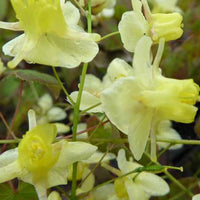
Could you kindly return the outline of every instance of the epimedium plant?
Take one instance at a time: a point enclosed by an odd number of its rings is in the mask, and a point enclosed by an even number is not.
[[[172,78],[168,78],[163,75],[160,66],[165,43],[179,39],[183,33],[183,18],[181,9],[176,5],[177,1],[170,1],[170,4],[166,4],[161,1],[151,1],[152,12],[146,0],[131,0],[132,10],[121,13],[117,31],[104,36],[94,32],[97,26],[103,27],[103,20],[114,15],[115,0],[88,0],[84,1],[46,0],[10,0],[16,14],[17,22],[6,22],[0,21],[0,29],[25,32],[3,45],[3,53],[14,58],[5,65],[0,62],[0,71],[3,77],[14,77],[20,79],[19,92],[19,99],[10,125],[9,126],[1,112],[0,116],[8,131],[6,138],[1,140],[2,150],[0,157],[0,183],[8,181],[14,193],[19,193],[16,182],[12,182],[13,178],[33,185],[39,200],[81,199],[88,200],[146,200],[152,197],[164,196],[171,193],[169,185],[170,181],[179,188],[181,197],[198,199],[199,195],[194,195],[191,189],[187,187],[168,172],[168,169],[183,171],[182,167],[163,165],[159,162],[159,157],[174,145],[173,149],[181,148],[183,144],[200,144],[199,140],[182,140],[179,134],[173,128],[170,121],[185,123],[193,122],[198,109],[194,105],[199,99],[199,86],[191,79],[180,80]],[[109,64],[102,80],[95,76],[87,73],[89,64],[99,52],[99,43],[115,35],[120,35],[124,48],[130,52],[131,64],[120,58],[115,58]],[[29,131],[22,129],[24,134],[18,134],[14,127],[18,120],[17,115],[21,108],[20,104],[23,99],[24,80],[30,85],[31,90],[25,92],[33,93],[37,101],[34,106],[27,104]],[[82,70],[78,90],[70,94],[62,82],[55,67],[72,68],[78,67]],[[55,78],[45,74],[26,69],[19,64],[24,59],[31,67],[34,63],[52,67]],[[64,104],[57,100],[54,106],[52,97],[41,89],[41,83],[47,86],[53,93],[55,98],[58,98],[61,88],[67,98]],[[95,172],[100,165],[110,175],[108,181],[100,182],[95,179]],[[97,121],[96,125],[79,131],[82,121],[86,120],[88,115],[92,122]],[[87,20],[87,32],[85,31],[84,22],[81,17]],[[111,165],[109,160],[116,160],[117,164]],[[69,189],[64,189],[59,185],[68,185]],[[156,55],[152,49],[158,48]],[[58,191],[50,192],[53,187]],[[9,143],[19,145],[8,146]],[[40,84],[37,89],[35,82]],[[63,124],[56,122],[63,120]],[[7,199],[4,195],[1,199]],[[84,63],[81,68],[80,63]],[[146,158],[145,163],[142,158]]]

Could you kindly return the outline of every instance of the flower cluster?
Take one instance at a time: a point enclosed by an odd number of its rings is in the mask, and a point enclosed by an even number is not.
[[[86,74],[87,63],[92,61],[99,51],[98,43],[102,37],[97,33],[91,33],[92,23],[91,18],[104,16],[111,17],[114,13],[115,0],[87,0],[74,1],[87,17],[89,32],[85,32],[84,27],[81,23],[79,10],[70,1],[60,0],[10,0],[19,22],[9,23],[0,21],[0,28],[16,31],[23,31],[23,33],[3,46],[3,54],[15,57],[7,63],[9,68],[16,68],[23,59],[29,63],[34,63],[56,67],[74,68],[85,62],[78,91],[72,91],[70,96],[62,84],[60,79],[56,76],[58,80],[74,109],[74,115],[70,115],[72,119],[69,126],[56,122],[68,118],[67,110],[53,104],[52,96],[46,93],[38,99],[37,105],[32,108],[36,111],[29,110],[29,130],[23,135],[18,147],[6,151],[0,155],[0,183],[17,178],[34,186],[38,195],[39,200],[61,200],[60,195],[55,191],[47,195],[47,189],[60,185],[65,185],[72,180],[71,200],[77,200],[74,195],[86,200],[147,200],[154,196],[163,196],[169,192],[169,186],[164,179],[150,171],[146,172],[142,165],[132,159],[139,161],[145,152],[151,154],[151,162],[157,163],[157,148],[167,148],[169,143],[156,141],[160,139],[182,140],[180,136],[176,130],[172,128],[172,121],[184,123],[193,123],[197,110],[195,104],[199,99],[199,86],[191,79],[185,79],[181,80],[165,77],[159,65],[164,51],[165,42],[176,40],[183,35],[182,12],[177,6],[177,0],[171,0],[166,2],[159,0],[151,0],[152,6],[152,12],[146,0],[131,0],[133,10],[124,12],[118,25],[119,32],[124,48],[131,54],[132,64],[120,58],[116,58],[108,65],[106,73],[101,80],[93,74]],[[122,135],[128,144],[126,150],[133,155],[127,162],[125,149],[118,148],[117,156],[113,153],[109,153],[109,149],[104,153],[99,151],[91,139],[93,135],[88,136],[87,126],[80,123],[82,112],[97,116],[104,123],[108,121],[110,127],[120,132],[118,140]],[[95,183],[95,168],[91,169],[94,164],[100,165],[114,174],[115,178],[113,182],[94,189]],[[66,135],[74,141],[67,141],[65,136],[57,137],[57,133],[69,133],[71,122],[73,122],[72,135]],[[7,70],[0,59],[0,74]],[[109,165],[109,161],[114,159],[118,162],[114,168]],[[169,148],[174,149],[182,147],[182,144],[177,144]],[[195,195],[192,199],[197,200],[200,195]],[[153,46],[157,46],[157,52],[153,51]],[[78,131],[83,131],[83,135],[77,135]],[[82,181],[76,188],[76,181]],[[99,123],[93,133],[100,127]],[[138,168],[144,169],[138,172]],[[147,144],[151,147],[149,151]]]

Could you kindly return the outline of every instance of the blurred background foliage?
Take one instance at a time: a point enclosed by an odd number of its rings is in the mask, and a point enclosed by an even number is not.
[[[9,125],[12,125],[12,120],[15,116],[15,122],[12,129],[18,137],[25,133],[27,129],[27,111],[35,105],[42,94],[50,93],[54,99],[55,103],[61,105],[66,111],[69,117],[62,122],[71,126],[73,118],[73,113],[67,103],[66,98],[58,83],[54,77],[53,72],[51,67],[44,66],[33,64],[28,64],[23,61],[19,65],[16,71],[7,70],[0,78],[0,111]],[[184,34],[180,39],[166,44],[161,66],[164,75],[168,77],[180,79],[192,78],[200,85],[200,7],[199,0],[193,0],[191,1],[179,0],[179,7],[183,10],[184,22]],[[191,145],[175,151],[169,151],[160,157],[160,162],[164,164],[184,167],[184,173],[175,172],[175,176],[187,187],[192,187],[195,193],[200,193],[198,185],[198,179],[200,175],[200,147]],[[100,52],[93,61],[89,65],[88,73],[91,73],[101,78],[104,75],[109,64],[114,58],[118,57],[123,59],[130,63],[132,62],[132,54],[128,52],[124,49],[119,35],[117,35],[100,42]],[[131,0],[118,0],[115,9],[115,15],[111,18],[100,18],[93,23],[93,32],[98,32],[103,36],[118,30],[117,27],[123,13],[128,10],[131,10]],[[82,66],[74,69],[57,68],[57,71],[67,90],[70,92],[78,89],[79,78]],[[174,127],[184,139],[198,139],[200,135],[200,120],[197,113],[196,122],[191,124],[187,124],[173,123]],[[16,21],[15,14],[11,6],[10,1],[6,0],[0,0],[0,20],[5,21]],[[115,138],[120,137],[120,133],[113,127],[100,126],[93,134],[93,138],[103,138],[111,136]],[[180,189],[171,184],[172,192],[166,197],[153,199],[169,199],[173,200],[175,194],[177,200],[187,200],[188,196],[181,193]],[[12,31],[0,30],[0,48],[8,41],[16,37],[17,33]],[[82,117],[82,121],[87,123],[88,128],[98,124],[100,120],[94,116],[86,115]],[[0,119],[0,139],[5,139],[7,136],[7,128]],[[3,199],[3,194],[11,194],[8,192],[1,192],[6,191],[7,185],[2,184],[0,188],[0,199]],[[11,58],[6,56],[0,51],[1,58],[5,65]],[[106,143],[96,143],[102,151],[106,151]],[[35,194],[30,187],[27,195],[32,195],[33,200]],[[83,18],[81,24],[86,27],[85,19]],[[7,200],[14,199],[22,199],[17,197],[13,198],[12,195]],[[20,108],[15,113],[18,103]],[[106,179],[105,177],[98,180],[100,182]],[[29,187],[23,184],[22,191],[24,191],[24,187]],[[118,149],[123,146],[125,145],[118,145]],[[145,158],[142,159],[145,165]],[[7,147],[13,147],[13,144]],[[97,172],[97,178],[100,177]]]

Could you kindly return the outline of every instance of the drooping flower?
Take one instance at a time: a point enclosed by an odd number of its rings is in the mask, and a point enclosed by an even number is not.
[[[110,87],[103,91],[101,97],[102,107],[107,116],[114,125],[124,133],[128,135],[129,145],[136,159],[140,159],[144,151],[150,134],[153,140],[155,128],[160,121],[167,120],[173,120],[177,122],[188,123],[193,122],[197,109],[194,105],[199,95],[199,86],[194,83],[192,79],[178,80],[165,77],[161,75],[161,71],[158,67],[164,45],[163,41],[160,42],[156,58],[152,65],[151,52],[152,41],[148,36],[143,36],[136,47],[135,54],[133,61],[134,71],[134,76],[121,78],[113,83]]]
[[[153,8],[152,12],[155,13],[161,12],[166,13],[173,12],[177,12],[181,13],[183,11],[177,6],[178,0],[167,0],[169,1],[163,0],[150,0],[151,3],[152,1],[153,6]]]
[[[116,179],[114,183],[115,194],[113,194],[107,199],[110,200],[146,200],[150,199],[151,196],[161,196],[166,195],[169,191],[169,187],[167,183],[160,177],[152,173],[148,172],[142,172],[138,173],[133,173],[129,175],[127,175],[121,178]],[[122,148],[118,153],[117,160],[119,169],[116,175],[121,176],[122,176],[132,171],[133,171],[139,167],[143,166],[135,162],[129,161],[126,160],[125,152]]]
[[[96,151],[97,147],[83,142],[68,142],[67,140],[63,140],[54,143],[55,138],[57,134],[56,126],[51,124],[44,124],[36,126],[36,122],[35,120],[33,111],[29,111],[29,124],[30,130],[23,137],[19,144],[18,148],[12,149],[7,151],[0,156],[0,181],[1,183],[12,179],[17,177],[23,181],[34,185],[40,200],[47,200],[47,196],[46,189],[55,186],[63,184],[67,184],[68,166],[75,162],[83,160],[88,158]]]
[[[82,62],[89,62],[95,57],[98,52],[98,46],[95,41],[101,40],[99,34],[90,34],[85,32],[78,24],[80,18],[80,14],[77,8],[68,1],[60,0],[25,0],[11,0],[12,5],[16,13],[19,23],[12,23],[0,22],[0,28],[15,30],[23,30],[25,33],[12,40],[3,46],[3,50],[6,55],[14,56],[14,59],[8,63],[9,67],[13,68],[17,66],[21,60],[25,60],[31,63],[37,63],[47,65],[58,66],[70,68],[77,67]]]
[[[35,106],[34,109],[36,112],[37,124],[44,124],[52,122],[56,122],[55,125],[56,125],[58,134],[59,133],[64,133],[70,131],[70,127],[66,126],[65,124],[59,123],[56,121],[59,121],[65,119],[67,116],[65,110],[57,106],[54,106],[52,97],[47,93],[45,94],[39,98],[38,102],[38,106]]]
[[[95,113],[100,112],[100,113],[104,112],[101,105],[101,98],[100,98],[103,91],[107,88],[114,82],[118,79],[122,77],[131,76],[133,75],[133,71],[132,67],[123,60],[121,59],[116,58],[109,64],[106,75],[104,76],[102,81],[98,78],[91,74],[87,74],[85,79],[84,90],[83,88],[82,98],[80,106],[80,110],[84,110],[96,105],[99,105],[89,110],[88,112],[92,112]],[[76,102],[78,94],[78,91],[74,91],[70,95],[74,102]]]
[[[141,1],[139,0],[132,0],[133,11],[129,11],[124,13],[118,27],[124,47],[130,52],[134,52],[138,41],[140,40],[142,36],[147,35],[145,36],[150,36],[154,43],[158,43],[161,38],[164,38],[166,42],[167,41],[173,40],[177,39],[181,37],[183,33],[182,26],[182,16],[178,13],[169,13],[167,14],[163,13],[159,13],[153,14],[151,13],[146,0],[142,0],[142,4]],[[142,6],[143,4],[144,10],[144,14],[143,16],[142,10]]]

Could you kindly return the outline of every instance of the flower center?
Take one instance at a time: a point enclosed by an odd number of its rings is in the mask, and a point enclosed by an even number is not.
[[[18,154],[19,152],[18,160],[19,164],[24,168],[30,172],[32,172],[34,177],[36,178],[40,178],[46,175],[58,159],[58,155],[53,148],[53,145],[50,143],[52,142],[48,137],[48,132],[43,133],[45,132],[43,131],[48,131],[48,128],[52,126],[50,125],[38,125],[37,127],[26,133],[26,134],[21,141],[18,148]],[[51,131],[50,129],[49,132]]]

